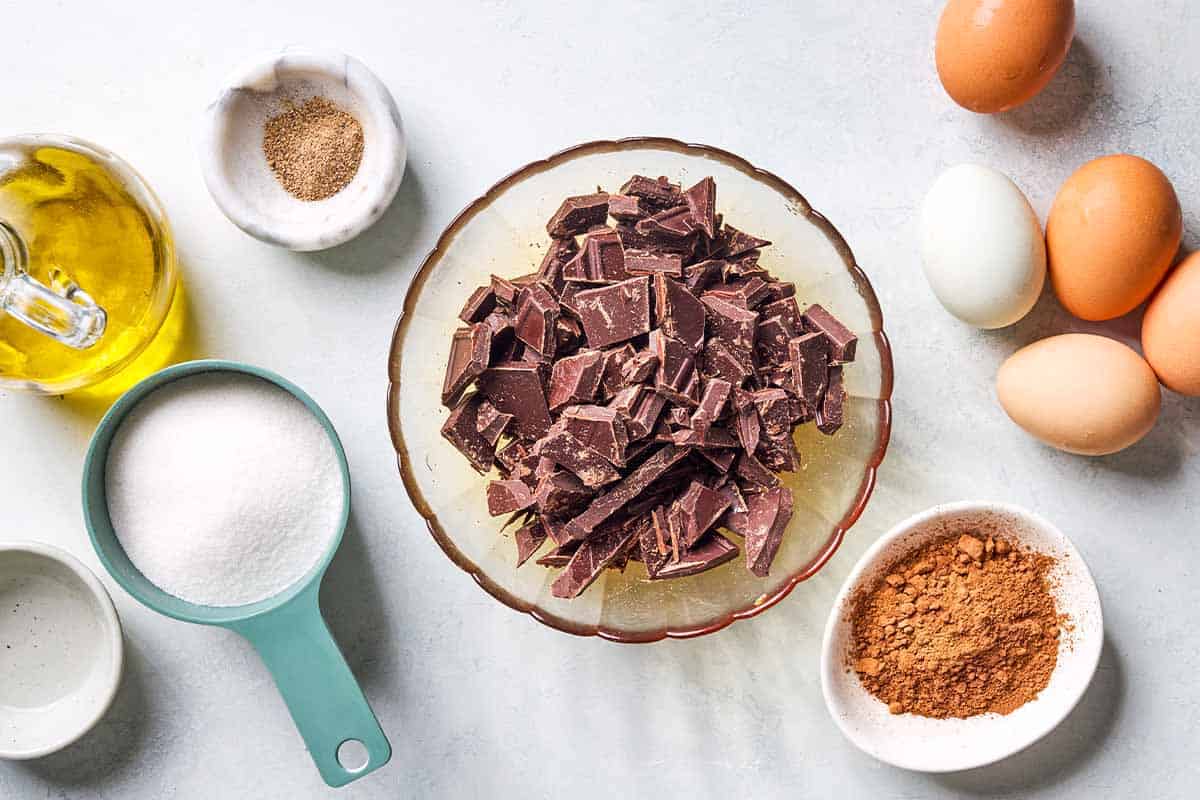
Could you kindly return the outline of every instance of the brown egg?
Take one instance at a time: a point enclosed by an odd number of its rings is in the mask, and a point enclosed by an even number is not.
[[[1150,162],[1133,155],[1112,155],[1093,160],[1079,168],[1062,186],[1049,213],[1046,228],[1048,263],[1052,284],[1061,304],[1075,316],[1092,321],[1107,320],[1126,314],[1148,298],[1166,273],[1180,245],[1182,234],[1182,214],[1174,189],[1165,175]]]
[[[949,0],[942,13],[936,36],[935,57],[938,74],[946,91],[956,103],[969,110],[981,113],[994,113],[1011,109],[1030,100],[1047,85],[1064,61],[1073,37],[1075,22],[1074,0]]]
[[[1089,334],[1065,334],[1038,341],[1014,353],[1002,366],[997,377],[997,397],[1008,416],[1025,431],[1054,448],[1081,455],[1105,455],[1126,448],[1141,439],[1153,427],[1161,407],[1161,393],[1153,370],[1134,350],[1115,340]]]
[[[1190,255],[1170,274],[1147,308],[1142,327],[1142,345],[1147,359],[1164,385],[1179,393],[1192,396],[1200,396],[1200,252]]]

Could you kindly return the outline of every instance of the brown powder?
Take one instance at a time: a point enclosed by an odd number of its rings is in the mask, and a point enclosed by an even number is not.
[[[357,172],[362,159],[364,140],[362,127],[358,120],[323,97],[312,97],[299,106],[293,106],[267,121],[264,128],[263,149],[268,163],[285,190],[300,200],[315,201],[331,197],[349,184]]]
[[[864,686],[894,713],[910,712],[927,717],[967,717],[988,712],[1007,714],[1034,698],[1045,687],[1056,664],[1061,623],[1047,578],[1055,559],[1043,554],[1021,551],[1003,539],[955,533],[927,544],[890,566],[885,575],[854,598],[851,611],[852,637],[850,662]]]

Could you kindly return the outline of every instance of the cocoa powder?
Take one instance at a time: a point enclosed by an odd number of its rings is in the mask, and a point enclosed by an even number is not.
[[[360,166],[364,145],[363,130],[358,120],[323,97],[313,97],[298,105],[294,105],[267,121],[264,128],[263,151],[269,165],[284,189],[298,199],[305,201],[323,200],[334,195],[350,183]]]
[[[1063,617],[1058,614],[1048,578],[1055,561],[1050,556],[1015,548],[1008,540],[971,533],[947,535],[915,550],[893,564],[877,580],[854,597],[851,607],[852,634],[850,664],[868,691],[888,705],[891,713],[912,713],[929,717],[968,717],[987,712],[1007,714],[1033,699],[1047,684],[1056,664]]]

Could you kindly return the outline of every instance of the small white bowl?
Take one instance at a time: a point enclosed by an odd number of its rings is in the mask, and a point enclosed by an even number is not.
[[[400,115],[392,96],[377,76],[356,59],[338,52],[289,47],[240,71],[206,110],[200,145],[200,157],[207,188],[222,212],[239,228],[262,241],[298,252],[331,248],[358,235],[381,217],[399,189],[406,163],[406,144]],[[353,180],[337,194],[320,201],[299,201],[283,188],[268,165],[262,146],[264,125],[273,116],[314,96],[323,96],[355,117],[363,127],[364,141],[362,161]]]
[[[1102,612],[1095,583],[1082,557],[1065,535],[1041,517],[1012,505],[975,502],[962,502],[936,506],[902,522],[881,537],[859,560],[837,597],[824,632],[821,671],[823,693],[828,711],[847,738],[867,754],[897,767],[924,772],[950,772],[983,766],[1003,759],[1031,745],[1055,728],[1077,704],[1095,673],[1103,642]],[[1059,614],[1068,614],[1071,628],[1062,630],[1057,663],[1046,688],[1033,700],[1007,715],[986,714],[964,719],[934,719],[911,714],[892,715],[885,704],[867,692],[848,663],[851,627],[848,617],[852,597],[898,558],[931,540],[952,533],[973,531],[1003,536],[1020,545],[1056,557],[1057,563],[1050,577]]]
[[[110,706],[120,684],[123,667],[123,643],[120,622],[109,595],[94,573],[64,550],[37,542],[0,542],[0,759],[28,760],[56,752],[77,740],[98,722]]]

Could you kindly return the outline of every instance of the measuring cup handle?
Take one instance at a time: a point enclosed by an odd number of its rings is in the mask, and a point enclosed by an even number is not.
[[[326,783],[335,787],[347,784],[381,767],[391,758],[391,746],[320,614],[317,587],[315,582],[290,601],[275,609],[231,626],[251,642],[272,674],[311,756]],[[359,741],[365,749],[365,765],[360,754],[356,762],[353,744],[342,752],[342,744]]]

